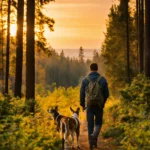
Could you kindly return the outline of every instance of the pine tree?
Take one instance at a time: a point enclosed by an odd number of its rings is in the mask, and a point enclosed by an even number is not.
[[[5,94],[8,94],[9,82],[8,83],[9,79],[9,71],[10,57],[10,19],[11,9],[10,11],[11,7],[11,0],[8,0],[8,9],[7,14],[8,12],[7,17],[7,38],[6,53],[6,68],[5,83]]]
[[[26,52],[26,98],[27,100],[32,99],[34,100],[35,96],[35,45],[34,47],[35,43],[35,34],[34,30],[35,26],[35,0],[27,0],[27,35]],[[34,105],[32,105],[29,110],[30,112],[34,112]]]
[[[4,36],[3,38],[4,34],[3,36],[4,32],[4,28],[3,17],[3,0],[2,0],[0,4],[0,91],[3,95],[4,93],[4,47],[3,49],[4,45]]]
[[[92,58],[93,62],[94,62],[98,63],[99,61],[99,53],[95,50],[94,49],[93,56],[93,60]]]
[[[139,15],[138,18],[138,31],[139,35],[138,35],[139,37],[138,38],[139,42],[138,40],[139,46],[139,54],[140,68],[140,70],[141,74],[144,70],[144,0],[139,0],[138,3],[138,8],[139,6],[138,11],[139,11],[138,14]]]
[[[22,72],[23,56],[23,24],[24,20],[23,22],[24,18],[24,0],[18,0],[17,15],[17,34],[16,39],[17,43],[16,56],[16,66],[15,81],[15,91],[14,95],[20,97],[21,97],[21,93],[22,79]]]
[[[119,5],[113,5],[110,11],[109,17],[107,25],[107,31],[105,34],[105,39],[102,46],[102,56],[104,57],[106,66],[106,75],[110,82],[111,80],[112,86],[114,86],[113,84],[117,85],[118,87],[123,86],[124,86],[125,83],[129,81],[129,76],[127,76],[127,30],[126,13],[125,7],[124,6],[122,10],[122,5],[124,5],[120,3]],[[132,77],[135,73],[135,64],[136,56],[134,45],[135,41],[134,34],[135,30],[133,22],[133,18],[130,15],[130,10],[129,13],[129,25],[128,27],[130,32],[129,37],[130,41],[128,41],[130,45],[130,47],[133,47],[130,50],[130,61],[130,70],[129,69],[131,76]],[[129,57],[129,52],[128,55]],[[128,62],[129,64],[129,59]]]
[[[146,43],[145,58],[145,75],[148,77],[150,77],[150,68],[149,70],[150,64],[150,1],[149,0],[145,0],[145,5],[146,13],[145,11],[146,15]]]
[[[84,62],[84,48],[83,50],[82,45],[79,50],[79,62],[82,62],[80,63]]]

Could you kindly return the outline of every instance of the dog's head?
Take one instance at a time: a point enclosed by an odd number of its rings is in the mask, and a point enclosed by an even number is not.
[[[59,115],[58,110],[58,106],[56,106],[53,108],[48,109],[48,111],[52,116],[54,120],[55,120],[58,115]]]
[[[78,118],[79,116],[80,108],[79,107],[75,110],[74,110],[70,107],[71,112],[73,113],[72,116]]]

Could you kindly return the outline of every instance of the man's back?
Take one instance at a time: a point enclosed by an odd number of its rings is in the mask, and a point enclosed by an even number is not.
[[[83,107],[85,107],[85,92],[88,86],[89,83],[89,79],[88,81],[87,77],[85,77],[82,82],[80,90],[80,105]],[[103,76],[99,82],[98,82],[101,87],[102,87],[102,91],[104,99],[104,105],[106,101],[109,96],[109,94],[108,85],[106,80]],[[96,81],[100,76],[100,74],[98,72],[94,71],[90,73],[89,74],[88,76],[91,80],[92,81]],[[102,107],[104,107],[103,105]]]

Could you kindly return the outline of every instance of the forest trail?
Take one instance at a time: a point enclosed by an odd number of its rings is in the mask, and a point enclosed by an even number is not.
[[[89,150],[88,138],[87,131],[87,122],[85,121],[81,121],[80,136],[80,149],[77,150]],[[104,139],[101,137],[99,137],[98,142],[98,147],[93,149],[94,150],[116,150],[116,147],[111,144],[111,139]],[[77,149],[76,146],[76,140],[75,143],[75,149]],[[101,130],[104,130],[105,126],[104,128]],[[71,150],[73,149],[68,149]]]
[[[87,129],[87,122],[86,121],[82,121],[81,123],[81,127],[80,142],[81,150],[88,150],[89,148],[88,140]],[[104,139],[100,137],[99,136],[98,143],[98,147],[93,149],[98,150],[115,150],[114,146],[111,145],[110,139]]]

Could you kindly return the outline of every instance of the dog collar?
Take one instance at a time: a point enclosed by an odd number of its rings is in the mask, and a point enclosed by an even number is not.
[[[57,122],[58,117],[59,119],[60,114],[56,117],[55,121]]]

